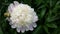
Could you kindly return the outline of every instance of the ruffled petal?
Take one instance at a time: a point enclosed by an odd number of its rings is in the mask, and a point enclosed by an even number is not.
[[[19,3],[18,1],[14,1],[14,5],[16,6],[20,4]]]
[[[38,21],[38,16],[34,16],[33,21],[34,22]]]
[[[36,23],[32,23],[33,27],[36,28],[37,26],[37,24]]]
[[[20,28],[22,33],[26,32],[25,31],[25,27],[23,26]]]
[[[9,13],[11,13],[12,12],[14,7],[13,3],[11,3],[8,8]]]
[[[20,32],[21,29],[19,28],[15,29],[18,31],[16,32]]]
[[[30,25],[28,27],[29,30],[33,31],[33,27],[34,26]]]
[[[16,28],[16,25],[14,24],[10,26],[12,27],[10,28]]]

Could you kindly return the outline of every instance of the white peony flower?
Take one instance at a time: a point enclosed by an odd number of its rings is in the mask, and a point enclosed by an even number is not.
[[[20,3],[16,1],[13,2],[15,3],[11,3],[8,7],[8,12],[10,15],[10,17],[7,17],[10,23],[8,24],[10,24],[12,28],[16,28],[17,32],[21,32],[24,33],[24,32],[29,30],[32,31],[33,31],[33,28],[36,28],[37,24],[35,23],[38,19],[38,15],[37,17],[36,12],[34,12],[34,9],[29,6],[30,5]]]

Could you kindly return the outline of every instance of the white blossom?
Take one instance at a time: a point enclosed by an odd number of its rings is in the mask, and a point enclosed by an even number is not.
[[[33,8],[32,9],[29,5],[20,3],[17,1],[15,1],[8,6],[8,11],[10,15],[10,18],[8,18],[9,22],[9,24],[10,24],[12,28],[16,28],[17,32],[21,32],[24,33],[26,31],[30,31],[28,30],[32,31],[35,30],[33,29],[37,27],[37,24],[34,22],[38,21],[38,15],[37,17],[36,13]]]

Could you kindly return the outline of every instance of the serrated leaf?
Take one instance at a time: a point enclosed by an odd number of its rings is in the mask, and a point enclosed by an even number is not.
[[[57,25],[53,24],[46,24],[48,27],[53,28],[57,28]]]

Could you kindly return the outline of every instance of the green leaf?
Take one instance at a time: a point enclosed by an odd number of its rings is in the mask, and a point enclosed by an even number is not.
[[[53,10],[55,12],[59,7],[60,9],[60,1],[58,1],[55,6]]]
[[[57,25],[53,24],[46,24],[48,27],[53,28],[57,28]]]
[[[50,7],[54,7],[57,1],[58,0],[50,0]]]
[[[8,31],[12,34],[17,34],[16,29],[14,30],[15,29],[11,29]]]
[[[36,34],[39,33],[40,29],[41,31],[41,26],[37,27],[37,29],[35,31],[34,30],[32,34]]]
[[[38,7],[43,1],[44,0],[42,0],[35,0],[35,5],[36,3]]]
[[[41,18],[43,18],[44,14],[45,16],[46,8],[42,9],[42,11],[40,13]]]
[[[0,28],[0,34],[4,34],[3,33],[1,29],[1,26]]]
[[[60,25],[59,27],[55,29],[52,33],[53,34],[60,34]]]
[[[55,6],[55,7],[60,5],[60,1],[58,1]]]
[[[48,32],[48,27],[44,26],[43,27],[47,34],[50,34],[49,30]]]
[[[60,19],[60,17],[57,17],[57,13],[56,15],[52,15],[52,13],[50,13],[47,18],[46,21],[49,22],[50,22]]]
[[[23,2],[25,4],[31,5],[31,1],[33,0],[24,0],[20,1]]]

